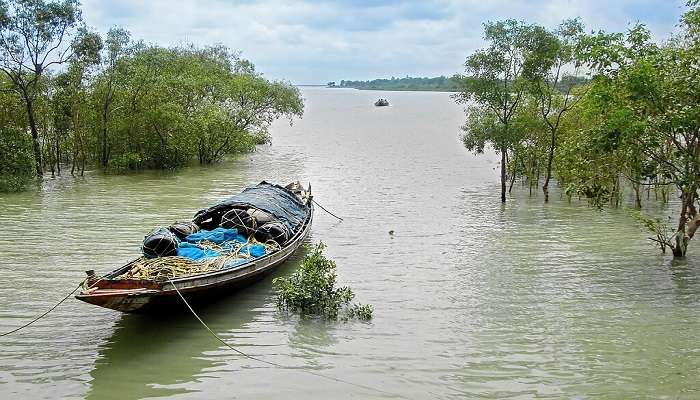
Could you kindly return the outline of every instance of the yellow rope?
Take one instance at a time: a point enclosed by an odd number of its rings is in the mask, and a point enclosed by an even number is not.
[[[257,242],[252,235],[246,243],[235,246],[233,250],[229,247],[207,241],[197,242],[198,246],[203,249],[216,251],[223,254],[217,257],[213,257],[200,261],[196,261],[185,257],[173,256],[161,257],[150,259],[143,257],[135,261],[133,265],[128,271],[117,277],[117,279],[149,280],[164,281],[173,278],[198,274],[219,270],[224,268],[226,264],[238,260],[249,260],[253,258],[249,256],[251,245],[262,244],[265,248],[265,253],[269,254],[281,249],[280,245],[271,239],[263,243]]]
[[[9,335],[29,326],[45,316],[55,309],[77,291],[83,284],[87,279],[80,282],[81,283],[60,301],[45,312],[27,323],[10,331],[0,334],[0,337],[3,337]]]
[[[374,387],[357,383],[305,369],[300,369],[296,367],[291,367],[265,360],[252,356],[237,349],[224,340],[219,336],[204,322],[187,301],[172,280],[168,279],[169,282],[192,314],[211,335],[220,342],[233,351],[246,358],[275,367],[285,369],[293,369],[319,377],[359,388],[366,390],[380,393],[394,397],[407,398],[405,396],[395,393],[390,392]]]

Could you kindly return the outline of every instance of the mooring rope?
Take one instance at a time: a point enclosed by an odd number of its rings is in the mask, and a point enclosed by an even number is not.
[[[86,278],[74,289],[67,295],[57,303],[45,312],[27,323],[10,331],[0,334],[0,338],[9,335],[27,327],[31,325],[47,315],[55,309],[66,300],[70,297],[86,282],[88,278]]]
[[[312,197],[311,201],[318,206],[324,211],[330,215],[336,218],[341,221],[344,219],[334,214],[325,208],[321,205],[314,199]]]
[[[304,369],[300,369],[296,367],[291,367],[261,359],[250,355],[232,346],[215,333],[200,317],[186,300],[172,280],[168,279],[168,280],[189,310],[205,329],[216,339],[230,349],[240,355],[249,359],[272,366],[283,369],[291,369],[296,370],[329,380],[372,391],[401,398],[406,398],[405,396],[395,393],[390,392],[374,387],[352,382],[339,378]]]

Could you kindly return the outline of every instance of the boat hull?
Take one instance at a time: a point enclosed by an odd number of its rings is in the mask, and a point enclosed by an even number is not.
[[[106,292],[93,295],[79,295],[75,297],[91,304],[127,313],[138,313],[142,314],[153,313],[179,313],[187,311],[187,307],[176,291],[147,291],[137,292],[131,290],[127,291]],[[243,278],[226,282],[218,286],[205,289],[193,290],[182,293],[189,304],[193,306],[199,306],[214,302],[220,299],[233,294],[244,288],[249,286],[269,275],[277,266],[273,266],[253,275]]]

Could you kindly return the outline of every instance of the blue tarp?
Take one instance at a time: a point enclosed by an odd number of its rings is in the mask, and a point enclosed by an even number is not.
[[[177,256],[189,258],[196,261],[204,259],[204,258],[217,257],[221,255],[220,253],[214,250],[210,249],[205,249],[201,248],[194,244],[186,242],[181,242],[177,250]]]
[[[188,242],[195,243],[201,241],[209,241],[218,244],[229,241],[237,241],[245,244],[248,240],[242,235],[238,234],[237,228],[229,229],[219,227],[212,230],[203,230],[189,235],[184,239]]]
[[[310,211],[309,207],[302,202],[299,198],[286,188],[262,181],[259,185],[247,188],[242,192],[224,200],[217,204],[196,214],[192,221],[203,227],[212,226],[218,226],[224,213],[234,207],[249,208],[254,208],[262,210],[270,214],[283,223],[289,229],[291,236],[306,219]]]
[[[204,249],[196,244],[201,241],[209,241],[220,245],[223,251],[229,251],[233,252],[242,246],[240,253],[255,258],[263,256],[266,254],[265,246],[261,244],[247,244],[248,240],[243,236],[237,233],[237,229],[228,229],[220,227],[210,231],[204,230],[187,236],[184,241],[180,242],[177,251],[177,256],[186,257],[195,260],[201,260],[205,258],[216,257],[222,255],[222,253],[209,249]],[[249,261],[244,259],[240,262],[233,262],[233,266],[227,264],[227,268]]]
[[[245,253],[249,254],[249,256],[257,258],[262,256],[265,255],[266,251],[264,245],[260,244],[253,244],[255,245],[244,246],[242,250],[241,249],[241,253]]]

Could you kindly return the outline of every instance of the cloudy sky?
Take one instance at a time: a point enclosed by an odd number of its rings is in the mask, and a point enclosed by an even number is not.
[[[258,70],[270,78],[287,80],[299,84],[322,83],[344,79],[361,80],[383,77],[451,75],[462,71],[462,64],[469,52],[482,46],[482,25],[483,21],[513,18],[536,22],[552,28],[565,18],[581,17],[589,29],[619,31],[638,21],[648,25],[657,38],[664,39],[673,31],[683,11],[685,0],[418,0],[401,1],[395,0],[278,1],[173,0],[83,0],[83,15],[87,24],[103,33],[113,26],[128,28],[134,38],[162,45],[223,43],[254,62]]]

